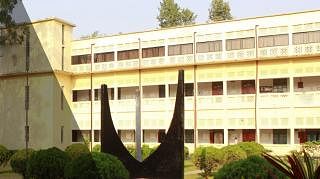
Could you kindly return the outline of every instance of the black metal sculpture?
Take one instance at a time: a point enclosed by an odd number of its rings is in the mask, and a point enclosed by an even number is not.
[[[176,97],[175,108],[172,121],[164,140],[157,149],[157,150],[142,162],[140,162],[133,157],[128,151],[122,142],[117,133],[113,124],[110,109],[108,98],[107,85],[101,85],[101,151],[118,157],[123,163],[129,171],[131,178],[148,178],[179,179],[184,177],[184,170],[184,70],[179,70],[178,85]]]

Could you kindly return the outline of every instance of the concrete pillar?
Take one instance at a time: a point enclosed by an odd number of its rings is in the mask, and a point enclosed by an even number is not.
[[[224,145],[228,145],[229,144],[228,137],[228,129],[224,129]]]
[[[290,145],[294,145],[294,128],[290,128]]]

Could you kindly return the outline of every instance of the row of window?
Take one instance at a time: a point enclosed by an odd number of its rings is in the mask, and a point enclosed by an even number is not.
[[[258,40],[259,48],[278,46],[287,46],[289,43],[289,34],[279,34],[277,35],[259,36]],[[247,49],[255,48],[255,37],[249,37],[248,38],[232,39],[226,39],[226,51],[234,50]],[[309,32],[305,32],[293,33],[293,45],[305,44],[310,43],[320,43],[320,31],[311,31]],[[222,51],[222,40],[218,40],[216,41],[198,42],[196,51],[199,53],[217,52]],[[189,44],[168,45],[168,54],[169,56],[193,54],[193,43],[187,43]],[[159,47],[143,48],[142,51],[142,58],[146,58],[157,57],[165,56],[165,49],[164,45]],[[118,58],[116,59],[119,61],[123,60],[138,59],[139,57],[139,49],[131,49],[133,50],[118,51],[117,54]],[[95,63],[115,61],[115,57],[114,52],[107,52],[105,53],[100,53],[94,54],[94,61]],[[91,54],[85,55],[72,56],[72,65],[81,64],[89,64],[91,61]]]
[[[274,79],[260,80],[260,93],[279,93],[288,92],[288,78],[281,78],[279,79]],[[255,80],[242,80],[240,81],[228,81],[227,84],[228,85],[227,92],[228,95],[245,94],[255,94]],[[198,95],[200,96],[223,95],[223,82],[202,82],[198,83]],[[143,86],[143,91],[142,98],[166,98],[165,85],[154,85],[152,86]],[[135,99],[138,88],[137,86],[135,87],[124,87],[118,88],[118,92],[117,99]],[[73,90],[73,102],[82,101],[91,101],[91,93],[89,88],[85,90]],[[185,96],[194,96],[194,83],[186,83],[184,88],[185,90]],[[169,97],[176,97],[177,84],[169,84]],[[109,88],[108,90],[109,100],[115,100],[114,92],[115,88]],[[100,100],[101,89],[94,89],[94,100]]]
[[[224,133],[222,129],[215,129],[213,130],[199,130],[198,134],[199,136],[199,142],[201,143],[224,144]],[[165,138],[165,130],[161,129],[159,130],[143,130],[143,142],[156,142],[161,143]],[[298,132],[299,143],[304,143],[308,141],[320,141],[320,130],[309,129],[307,130]],[[272,136],[272,140],[273,144],[288,144],[288,129],[273,129]],[[86,139],[91,139],[91,134],[90,130],[72,130],[72,142],[82,142]],[[135,130],[118,130],[118,134],[123,142],[135,142]],[[255,141],[255,129],[242,129],[242,137],[241,141],[246,142]],[[194,143],[194,129],[185,129],[185,143]],[[100,130],[94,130],[94,142],[100,142]],[[205,135],[209,135],[209,140],[203,140],[203,134],[208,131]],[[231,141],[234,140],[236,144],[239,139],[236,136],[234,139],[230,139]]]

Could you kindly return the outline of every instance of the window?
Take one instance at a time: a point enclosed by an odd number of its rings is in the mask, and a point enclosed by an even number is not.
[[[194,94],[194,87],[193,83],[185,83],[184,88],[185,96],[193,96]],[[177,88],[177,84],[169,84],[169,97],[176,97]]]
[[[90,130],[72,130],[72,142],[84,142],[85,140],[89,140],[89,142],[91,138],[91,134]]]
[[[64,110],[64,94],[63,89],[64,91],[64,86],[61,86],[60,97],[60,109],[63,110]]]
[[[287,130],[285,129],[273,129],[273,144],[287,144]]]
[[[273,92],[278,93],[288,92],[288,79],[286,78],[281,78],[279,79],[273,79]]]
[[[118,61],[124,60],[137,59],[139,58],[139,50],[137,49],[135,49],[133,50],[119,51],[118,54]]]
[[[119,100],[126,99],[134,99],[136,98],[136,94],[139,89],[139,87],[120,87],[122,88],[118,88],[118,98]]]
[[[96,63],[105,62],[109,62],[114,61],[114,52],[108,52],[104,53],[98,53],[93,56],[95,56],[94,61]]]
[[[212,82],[212,95],[223,95],[223,82]]]
[[[242,80],[241,83],[241,94],[255,94],[255,80]]]
[[[72,65],[85,64],[90,64],[91,62],[91,55],[89,54],[85,55],[72,56]]]
[[[185,143],[194,143],[194,130],[192,129],[185,129]]]
[[[143,95],[142,93],[143,98],[165,98],[165,85],[153,85],[151,86],[143,86]]]
[[[101,100],[101,89],[94,89],[94,100],[96,101]],[[114,100],[114,88],[108,88],[108,96],[109,100]]]
[[[163,46],[159,47],[145,48],[142,49],[142,58],[158,57],[164,56],[165,54],[165,47]]]
[[[94,130],[94,142],[100,142],[101,139],[100,134],[100,130]]]
[[[202,42],[198,42],[197,45],[197,53],[202,53],[215,52],[222,51],[222,41],[220,40],[218,41],[214,41]]]
[[[89,89],[87,90],[73,90],[73,102],[84,101],[90,101],[91,99],[91,90]]]
[[[168,54],[169,56],[180,55],[192,54],[193,52],[193,43],[189,43],[189,44],[171,45],[168,48]]]
[[[64,59],[65,49],[66,48],[62,47],[61,58],[61,69],[64,70]]]
[[[320,31],[312,31],[308,32],[305,32],[293,33],[293,45],[305,44],[310,43],[320,43]]]
[[[66,40],[64,40],[65,32],[65,25],[62,24],[61,28],[62,34],[62,45],[64,45],[64,41]]]
[[[308,129],[307,131],[306,129],[307,137],[307,141],[311,142],[314,141],[320,141],[320,130],[318,129],[319,130],[315,129]]]
[[[259,37],[259,48],[269,47],[278,46],[287,46],[289,43],[289,35],[287,34],[282,34],[278,35],[262,36]]]
[[[148,143],[157,143],[159,139],[158,135],[158,133],[159,135],[158,130],[143,130],[143,142]]]
[[[210,137],[209,135],[210,143],[220,144],[223,144],[223,139],[224,141],[223,137],[224,133],[223,135],[223,130],[222,130],[216,129],[218,130],[209,130],[209,133]]]
[[[64,126],[61,126],[60,133],[60,135],[61,139],[60,137],[61,143],[62,144],[64,140],[63,141],[64,137]]]
[[[234,39],[230,39],[226,40],[226,49],[227,51],[234,50],[246,49],[255,48],[255,38],[253,37],[248,37],[250,38]]]

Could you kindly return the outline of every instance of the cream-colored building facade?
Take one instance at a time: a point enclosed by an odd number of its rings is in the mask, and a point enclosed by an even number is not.
[[[31,71],[31,88],[37,92],[30,104],[42,106],[37,110],[30,107],[31,135],[31,142],[34,147],[50,145],[64,146],[74,142],[81,142],[81,136],[92,137],[94,144],[100,143],[100,84],[108,84],[112,116],[119,135],[125,144],[134,144],[135,137],[136,90],[140,89],[141,99],[142,142],[152,145],[158,145],[170,124],[173,113],[178,70],[185,69],[185,143],[191,150],[198,146],[211,145],[219,147],[244,141],[255,141],[280,154],[299,148],[301,143],[320,139],[320,11],[302,12],[195,25],[180,27],[106,36],[76,40],[71,39],[73,25],[62,20],[54,18],[38,21],[33,24],[52,69],[42,69],[31,62],[30,68],[34,67],[35,71]],[[16,125],[22,133],[24,126],[19,123],[24,121],[23,104],[23,90],[19,90],[20,98],[11,101],[11,96],[0,94],[1,105],[0,112],[0,126],[6,130],[0,130],[0,142],[16,148],[23,144],[23,134],[17,138],[18,142],[12,143],[13,138],[7,138],[7,132],[15,132],[5,126]],[[0,90],[4,91],[24,87],[23,63],[19,72],[19,61],[15,67],[12,61],[0,60]],[[11,113],[13,105],[21,105],[19,112]],[[50,139],[36,139],[48,133]],[[38,127],[42,129],[39,133],[35,132]],[[60,96],[63,91],[64,99]],[[64,103],[67,107],[61,108]]]

